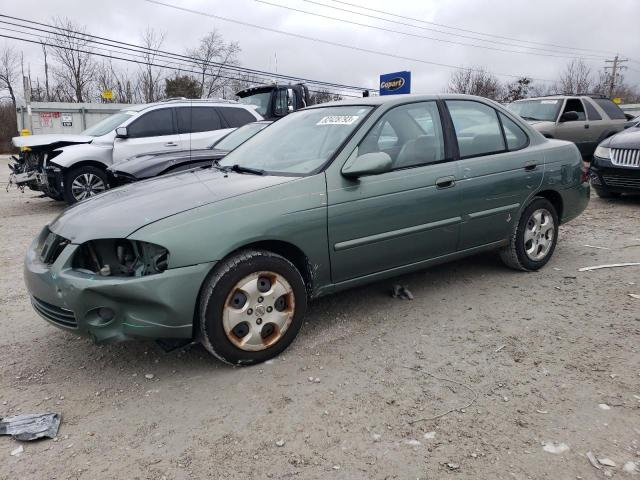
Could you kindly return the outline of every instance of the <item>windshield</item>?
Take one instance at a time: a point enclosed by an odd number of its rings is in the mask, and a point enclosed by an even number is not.
[[[520,115],[523,119],[531,121],[550,121],[555,122],[562,104],[562,99],[539,99],[537,100],[528,100],[518,101],[510,104],[506,107],[514,113]]]
[[[238,165],[242,167],[263,170],[267,173],[301,175],[307,174],[323,166],[372,109],[366,106],[336,106],[310,109],[292,113],[274,123],[260,134],[255,136],[240,146],[228,155],[220,162],[220,166],[229,166]]]
[[[262,116],[266,116],[272,91],[257,93],[256,94],[240,98],[238,98],[238,102],[242,104],[248,105],[252,105],[256,107],[256,111]]]
[[[107,117],[91,127],[90,127],[80,134],[92,136],[101,136],[106,134],[113,130],[137,113],[136,111],[121,111]]]
[[[221,150],[229,151],[233,150],[270,124],[268,123],[250,123],[239,128],[230,133],[210,146],[209,148],[213,148]]]

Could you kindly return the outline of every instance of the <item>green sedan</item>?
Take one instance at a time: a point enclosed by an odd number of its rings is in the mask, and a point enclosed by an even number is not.
[[[187,171],[114,189],[68,208],[35,238],[25,259],[25,278],[34,309],[52,325],[105,342],[131,338],[197,339],[217,358],[229,363],[246,365],[261,362],[281,353],[298,334],[310,299],[495,248],[508,267],[528,271],[538,270],[548,262],[556,246],[559,225],[579,216],[589,202],[589,184],[575,144],[545,138],[518,117],[489,100],[465,95],[403,95],[324,104],[297,111],[272,124],[209,169]]]

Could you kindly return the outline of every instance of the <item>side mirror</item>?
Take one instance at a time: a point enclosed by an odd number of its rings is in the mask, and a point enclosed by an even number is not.
[[[563,113],[563,114],[560,118],[560,122],[577,121],[579,120],[579,116],[577,112],[573,111],[568,111]]]
[[[349,160],[342,169],[342,176],[353,179],[368,175],[374,175],[390,171],[392,167],[392,159],[386,152],[374,152],[361,155]]]
[[[117,127],[115,131],[116,133],[116,138],[128,138],[128,134],[127,127]]]

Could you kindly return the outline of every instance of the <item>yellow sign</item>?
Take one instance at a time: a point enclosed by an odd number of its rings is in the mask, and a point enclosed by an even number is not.
[[[103,90],[101,94],[101,97],[106,100],[112,100],[114,97],[113,91],[111,90]]]
[[[618,97],[614,98],[613,97],[612,101],[617,104],[621,104],[622,103],[622,99]]]
[[[20,131],[20,136],[26,136],[30,135],[30,130],[25,128]]]

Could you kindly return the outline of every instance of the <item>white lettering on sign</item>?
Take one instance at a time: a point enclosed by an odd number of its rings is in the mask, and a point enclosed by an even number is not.
[[[327,116],[322,118],[316,125],[350,125],[358,120],[359,116],[349,115],[336,115],[332,116]]]

